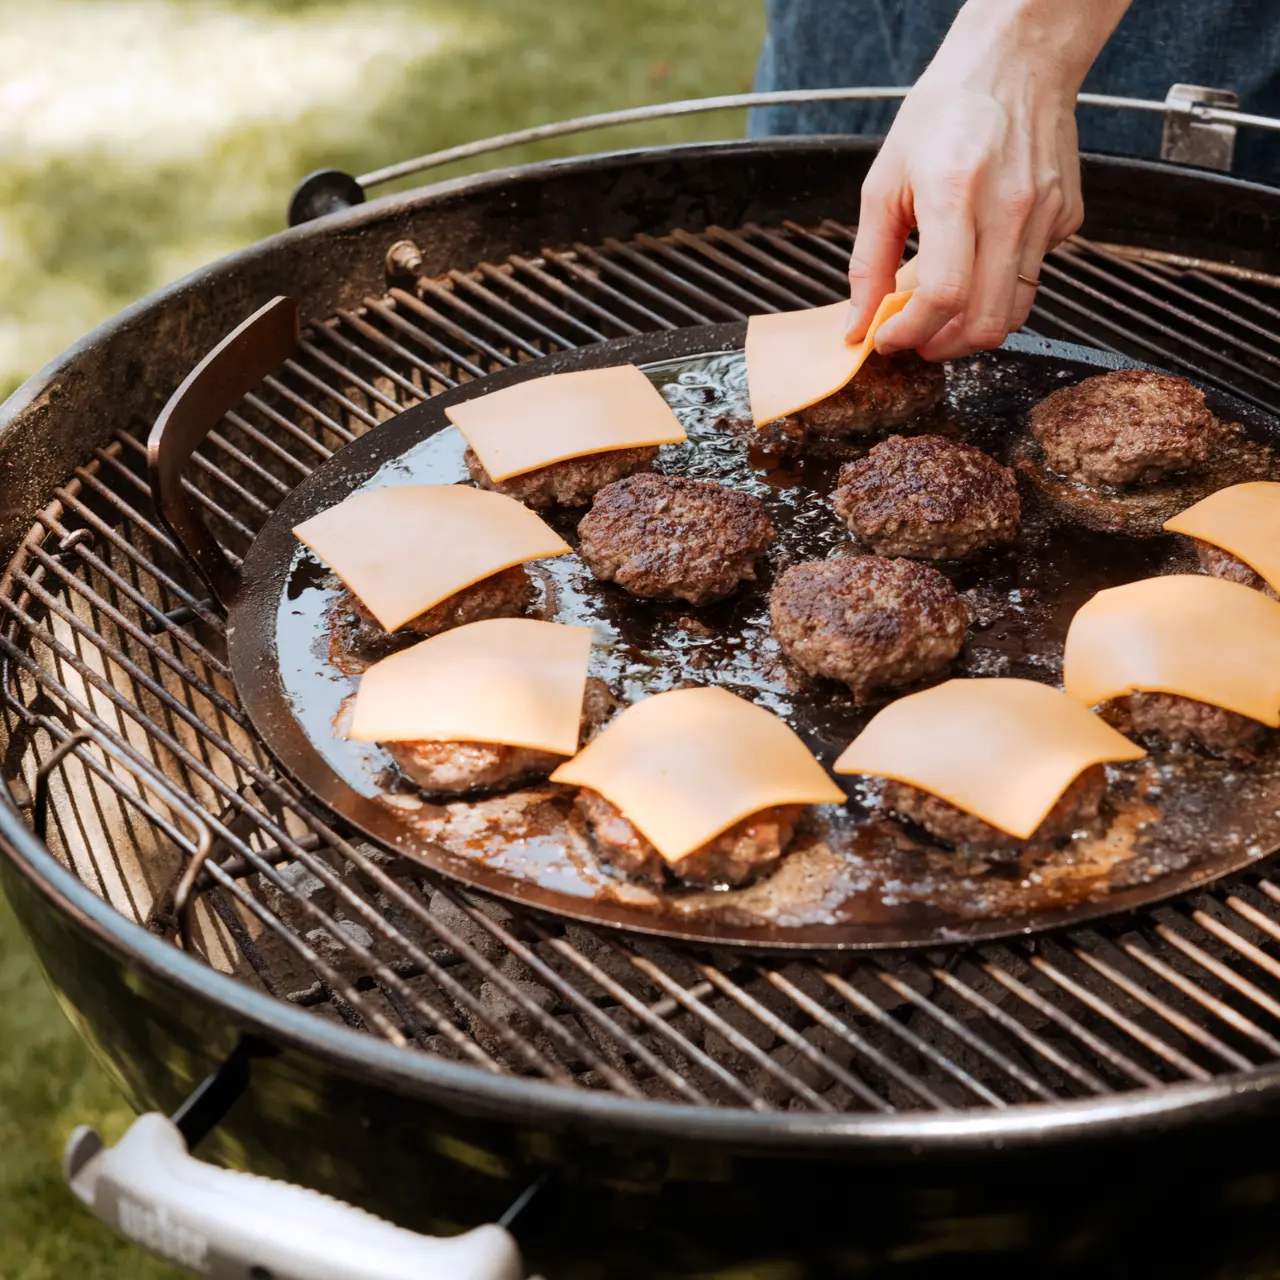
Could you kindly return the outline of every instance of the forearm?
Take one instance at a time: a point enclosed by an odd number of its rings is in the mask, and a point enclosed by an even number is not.
[[[1094,61],[1128,8],[1131,0],[966,0],[936,56],[921,78],[921,84],[944,79],[948,84],[985,91],[991,67],[1021,64],[1045,79],[1044,87],[1058,89],[1074,98]],[[994,55],[975,64],[971,50],[985,47]]]

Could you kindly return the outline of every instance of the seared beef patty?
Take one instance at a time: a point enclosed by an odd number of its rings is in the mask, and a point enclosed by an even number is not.
[[[1195,543],[1199,564],[1210,575],[1251,587],[1274,599],[1280,599],[1280,595],[1257,573],[1248,564],[1227,552],[1211,544],[1195,539]]]
[[[936,560],[959,559],[986,548],[1006,543],[1016,535],[1020,514],[1020,501],[1013,472],[976,448],[935,435],[908,437],[894,435],[873,447],[866,456],[842,467],[832,505],[854,536],[878,554]]]
[[[1175,472],[1201,467],[1208,462],[1222,429],[1208,408],[1202,392],[1181,378],[1149,370],[1116,370],[1055,391],[1031,410],[1030,429],[1041,444],[1050,469],[1091,485],[1129,486],[1151,484]]]
[[[473,793],[509,789],[521,783],[544,778],[565,760],[558,754],[502,744],[453,741],[402,741],[382,744],[393,757],[405,777],[427,794],[438,797],[459,797]],[[589,741],[620,706],[603,681],[591,676],[586,682],[581,723],[580,746]]]
[[[882,802],[885,810],[920,826],[942,842],[959,847],[970,847],[994,853],[1016,851],[1028,847],[1042,846],[1069,838],[1073,832],[1087,826],[1097,818],[1106,789],[1106,775],[1103,766],[1095,765],[1081,773],[1066,790],[1033,834],[1026,840],[1021,840],[958,808],[945,800],[905,783],[889,781],[884,786]]]
[[[757,498],[714,482],[644,472],[609,485],[598,493],[591,509],[578,526],[580,553],[598,579],[613,581],[635,595],[647,598],[682,599],[699,606],[729,595],[741,581],[754,579],[756,563],[774,537],[774,528],[763,505]]]
[[[754,877],[763,869],[777,862],[793,838],[795,827],[805,805],[776,806],[749,816],[672,866],[619,810],[599,793],[583,787],[576,797],[577,808],[588,825],[599,860],[630,877],[660,886],[669,878],[694,886],[739,885]]]
[[[647,467],[658,453],[657,445],[608,451],[569,459],[500,481],[491,480],[473,449],[467,448],[464,457],[471,478],[480,488],[492,490],[513,498],[536,510],[546,509],[555,505],[574,506],[584,505],[604,486]]]
[[[1263,745],[1268,726],[1242,714],[1179,695],[1155,692],[1139,692],[1112,701],[1100,709],[1104,718],[1126,734],[1154,737],[1172,745],[1199,746],[1216,755],[1247,759]]]
[[[426,637],[481,620],[522,616],[532,599],[533,585],[525,565],[516,565],[503,570],[464,588],[402,625],[396,632]],[[351,595],[352,607],[360,622],[373,628],[381,635],[387,634],[356,596]]]
[[[868,556],[849,556],[831,560],[804,562],[785,571],[771,592],[770,611],[773,632],[786,656],[806,673],[845,682],[859,702],[875,689],[908,685],[940,675],[963,647],[968,621],[967,610],[948,579],[934,568],[916,561]]]
[[[463,589],[414,618],[392,633],[388,633],[352,592],[346,591],[336,598],[330,612],[330,659],[338,669],[349,674],[358,674],[373,663],[404,647],[409,641],[426,637],[469,623],[492,618],[523,616],[533,598],[533,583],[525,566],[517,565],[501,571]]]
[[[945,391],[946,374],[943,365],[924,361],[914,351],[888,356],[873,352],[853,379],[834,394],[790,416],[760,427],[761,445],[782,452],[797,450],[808,440],[843,440],[902,425],[935,406]]]

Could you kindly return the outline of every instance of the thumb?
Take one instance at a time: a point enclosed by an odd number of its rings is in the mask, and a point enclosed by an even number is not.
[[[851,308],[845,340],[854,344],[862,340],[880,302],[895,286],[895,276],[911,226],[897,207],[897,202],[878,195],[864,184],[859,223],[848,269]]]

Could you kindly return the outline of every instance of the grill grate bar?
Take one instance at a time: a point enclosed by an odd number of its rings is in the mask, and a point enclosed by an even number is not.
[[[1188,1078],[1200,1081],[1211,1079],[1211,1074],[1174,1047],[1123,1013],[1114,1005],[1070,976],[1043,956],[1038,954],[1030,957],[1030,963],[1039,971],[1091,1010]]]
[[[1131,979],[1096,955],[1078,946],[1072,950],[1079,959],[1133,999],[1158,1015],[1188,1039],[1199,1044],[1228,1066],[1242,1071],[1252,1065],[1248,1059],[1231,1049],[1210,1032],[1200,1027],[1139,983]]]
[[[1124,944],[1125,952],[1153,973],[1195,1001],[1221,1021],[1243,1036],[1247,1037],[1271,1056],[1280,1058],[1280,1042],[1223,1001],[1218,999],[1149,951],[1144,945],[1129,941]],[[1241,1070],[1252,1064],[1244,1060],[1240,1065]]]
[[[590,262],[602,276],[610,276],[650,300],[659,301],[691,325],[707,325],[714,322],[710,318],[669,293],[652,284],[620,263],[615,257],[607,256],[586,245],[579,243],[573,249],[580,259]]]
[[[709,983],[731,999],[736,1005],[745,1010],[793,1050],[836,1082],[864,1101],[877,1097],[860,1078],[847,1071],[830,1057],[713,965],[698,963],[694,966]],[[831,1105],[824,1099],[824,1109],[832,1111]]]
[[[956,1064],[910,1029],[888,1016],[877,1004],[855,988],[842,976],[824,969],[821,973],[822,978],[855,1009],[898,1037],[909,1048],[925,1060],[965,1087],[971,1093],[993,1108],[1003,1109],[1008,1103],[976,1079],[962,1067]]]
[[[712,312],[718,312],[721,321],[745,320],[745,313],[729,305],[674,271],[642,254],[632,246],[613,240],[607,240],[604,245],[613,257],[625,260],[632,264],[639,270],[655,277],[662,285],[691,297]]]
[[[340,349],[366,364],[382,377],[390,381],[409,397],[410,401],[420,401],[428,398],[424,391],[385,362],[343,335],[330,325],[319,325],[312,331]],[[379,401],[397,413],[402,406],[393,399],[378,392]],[[350,323],[357,318],[344,316],[343,319]],[[339,370],[345,366],[338,365]]]
[[[901,979],[882,969],[875,969],[876,976],[900,997],[922,1010],[960,1042],[992,1064],[1031,1095],[1046,1100],[1053,1100],[1054,1096],[1050,1090],[1012,1059],[994,1046],[985,1043],[955,1018]]]
[[[1058,1070],[1076,1082],[1087,1092],[1099,1095],[1109,1093],[1107,1087],[1099,1077],[1068,1057],[1043,1038],[1031,1031],[1004,1009],[987,999],[951,972],[936,966],[931,966],[929,971],[931,976],[957,994],[1006,1032],[1013,1036]]]

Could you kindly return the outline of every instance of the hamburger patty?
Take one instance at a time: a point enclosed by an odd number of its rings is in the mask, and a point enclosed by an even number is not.
[[[876,689],[908,685],[940,675],[963,648],[968,622],[967,610],[949,580],[931,566],[905,559],[888,559],[875,556],[849,556],[831,560],[805,562],[788,569],[779,579],[769,599],[773,633],[786,656],[806,673],[845,682],[859,702]]]
[[[1194,539],[1199,564],[1210,575],[1253,588],[1274,599],[1280,599],[1280,595],[1261,576],[1242,560],[1214,545]]]
[[[1151,484],[1172,473],[1200,467],[1207,463],[1223,430],[1206,405],[1203,392],[1181,378],[1153,371],[1129,369],[1109,372],[1057,390],[1031,410],[1030,430],[1040,443],[1050,469],[1091,485],[1129,486]]]
[[[1016,534],[1020,517],[1020,501],[1013,472],[976,448],[935,435],[908,437],[894,435],[873,447],[866,456],[843,466],[833,498],[834,509],[857,539],[878,554],[936,560],[960,559],[989,547],[1009,542]]]
[[[576,797],[576,807],[588,826],[599,860],[630,877],[660,886],[669,878],[692,886],[741,885],[778,861],[793,838],[796,823],[804,810],[804,805],[778,806],[761,811],[737,823],[675,864],[670,864],[622,813],[599,793],[583,787]]]
[[[742,581],[754,579],[757,561],[774,538],[774,529],[764,506],[757,498],[714,482],[644,472],[609,485],[598,493],[589,513],[579,522],[580,553],[597,578],[614,582],[638,597],[683,600],[697,606],[724,598]]]
[[[562,755],[523,747],[481,742],[416,740],[382,744],[395,760],[404,777],[426,793],[438,797],[457,797],[473,793],[509,789],[521,783],[544,778],[565,760]],[[591,676],[585,685],[579,745],[585,745],[594,736],[620,705],[602,680]]]
[[[1268,726],[1239,713],[1179,695],[1156,692],[1139,692],[1110,701],[1101,710],[1104,717],[1122,732],[1130,735],[1154,737],[1172,745],[1201,747],[1212,754],[1247,759],[1263,744]]]
[[[468,447],[464,457],[469,474],[478,487],[498,492],[515,499],[536,511],[557,505],[584,506],[603,487],[648,466],[658,454],[657,445],[607,451],[565,460],[499,481],[491,479],[473,450]]]
[[[970,847],[990,852],[1006,852],[1044,845],[1069,838],[1075,831],[1087,826],[1097,818],[1106,790],[1106,774],[1102,765],[1094,765],[1081,773],[1065,791],[1033,834],[1025,840],[1012,836],[934,795],[902,782],[886,781],[882,795],[885,810],[916,824],[944,843],[960,847]]]

